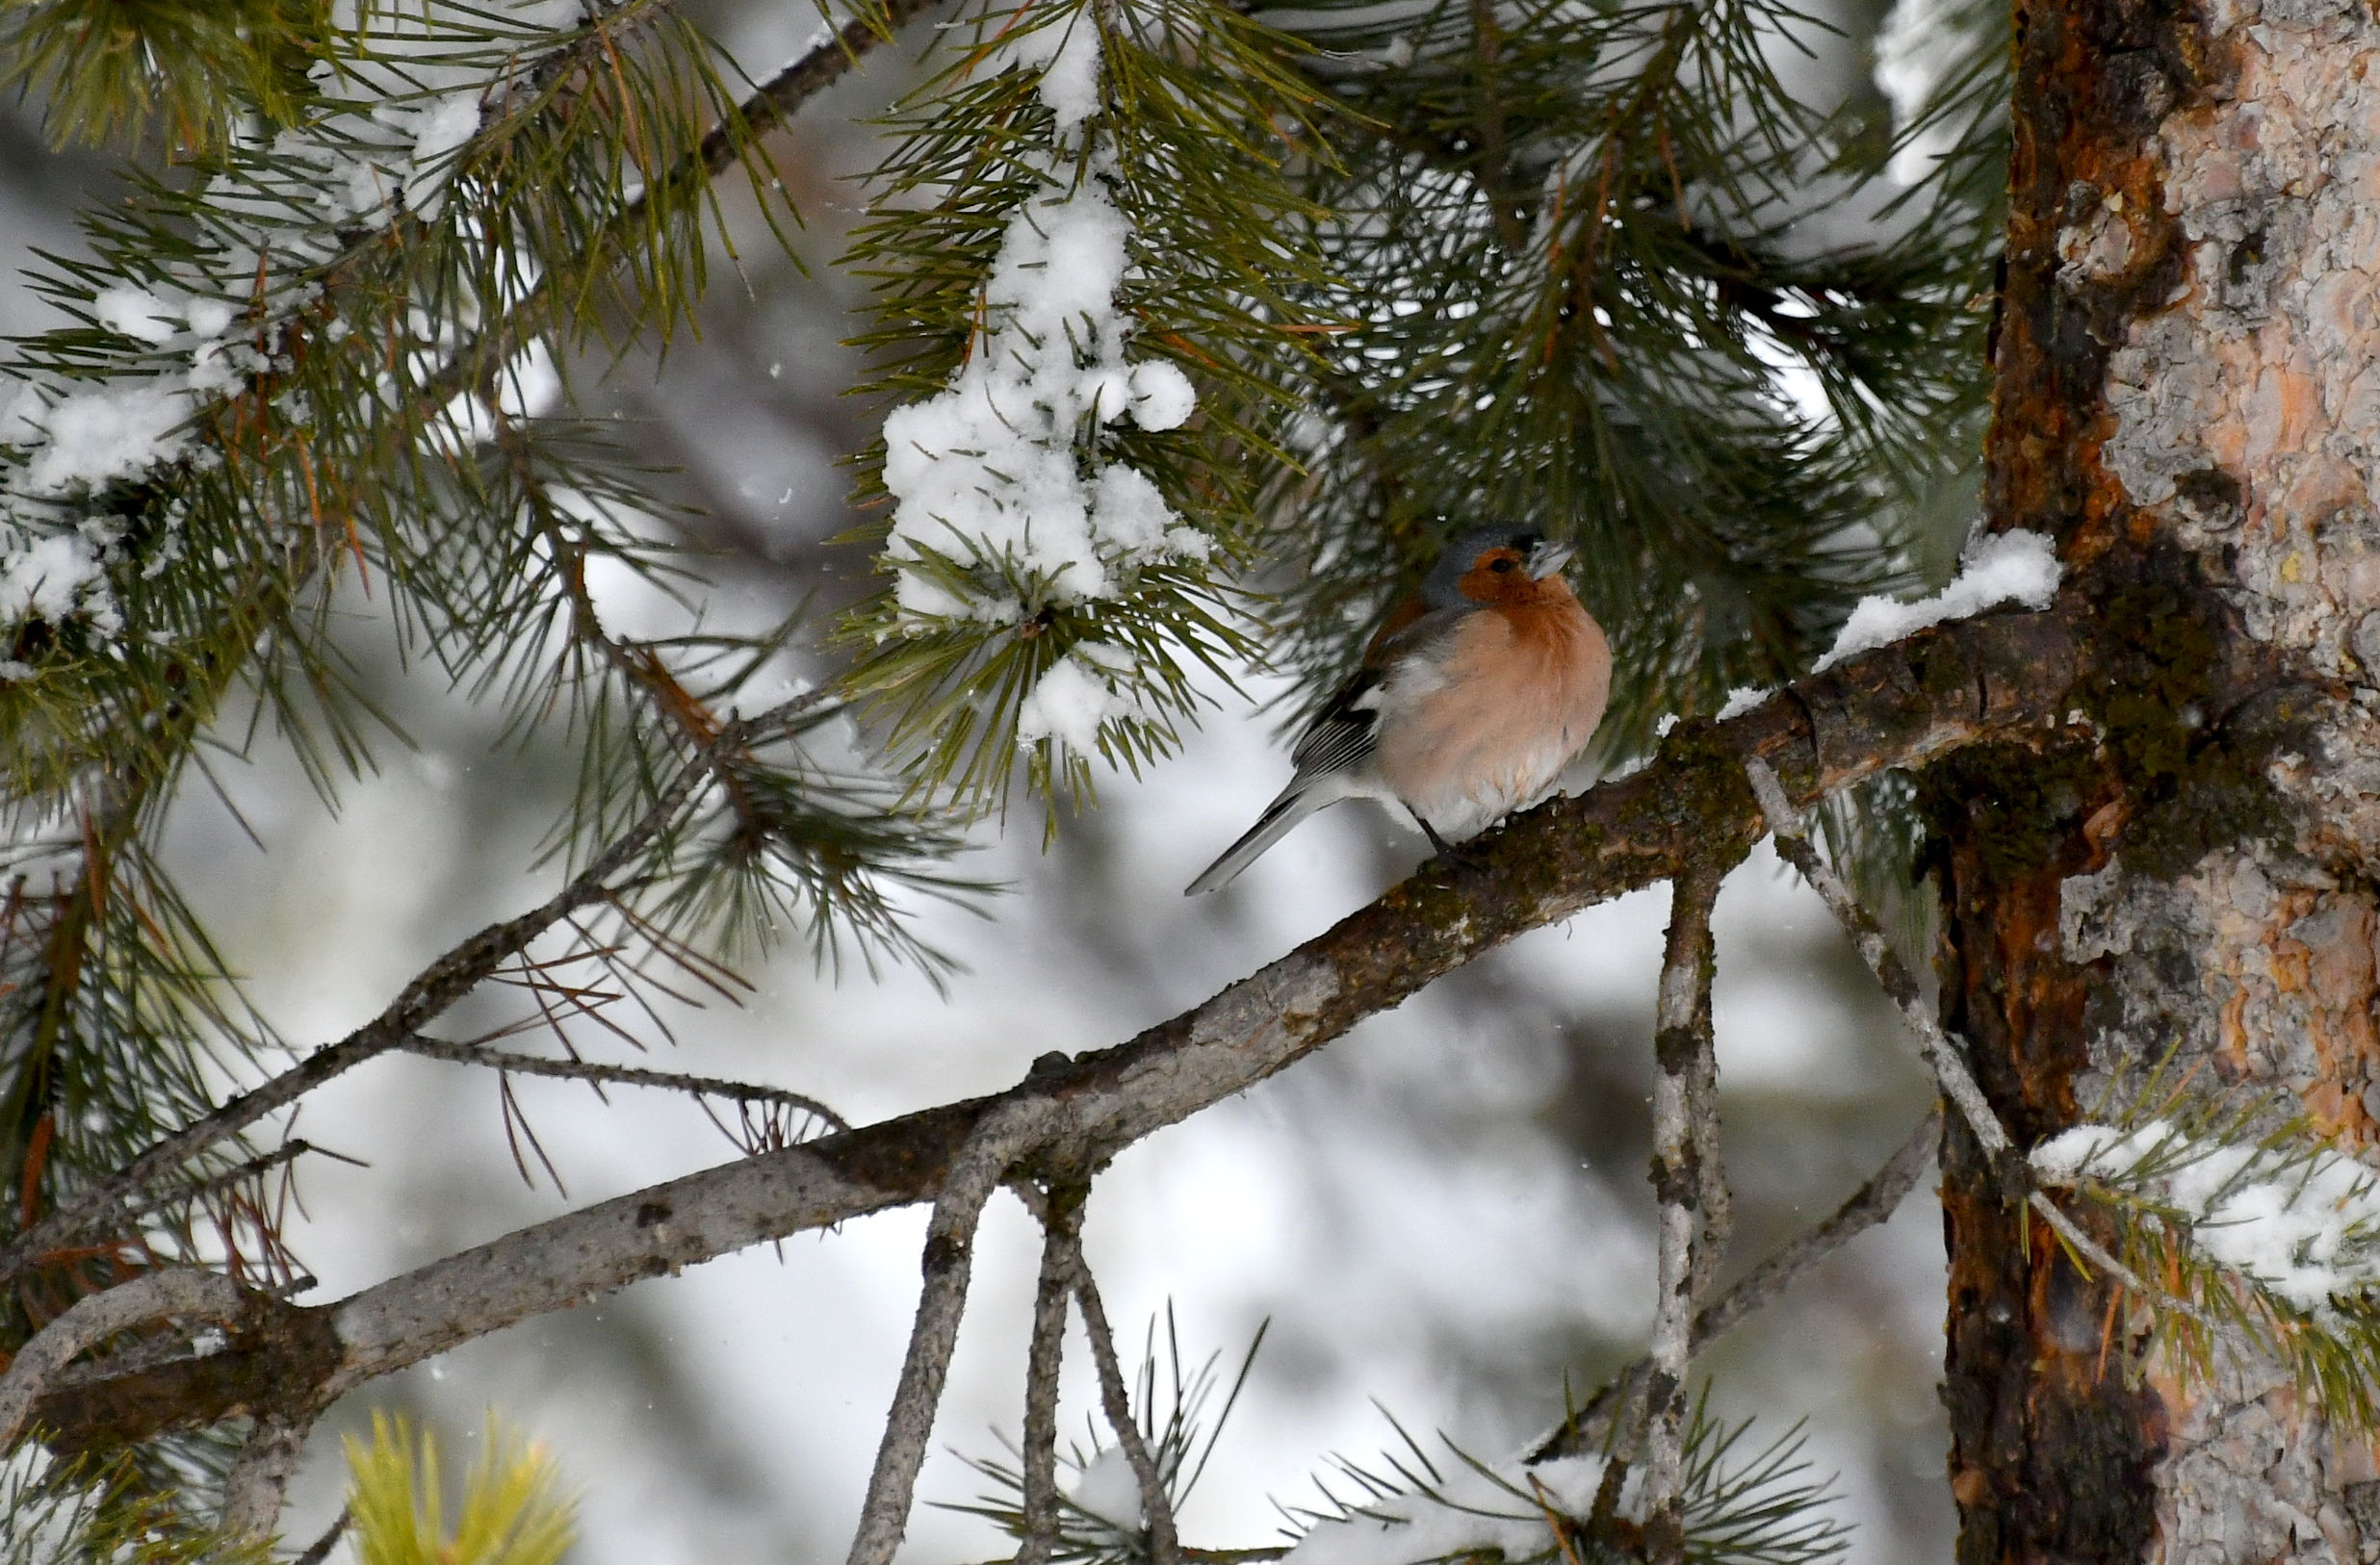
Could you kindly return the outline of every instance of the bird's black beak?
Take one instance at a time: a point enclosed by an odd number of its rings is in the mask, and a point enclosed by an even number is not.
[[[1563,569],[1576,552],[1576,545],[1565,542],[1542,541],[1532,550],[1526,563],[1526,570],[1532,578],[1541,579],[1554,575]]]

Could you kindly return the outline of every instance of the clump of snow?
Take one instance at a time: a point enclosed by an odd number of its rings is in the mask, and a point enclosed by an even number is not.
[[[473,137],[479,128],[481,114],[480,92],[474,89],[445,94],[414,112],[413,126],[415,136],[411,158],[417,169],[426,168],[447,159]],[[409,199],[420,204],[409,190]]]
[[[191,398],[183,387],[156,378],[100,385],[64,397],[42,408],[19,410],[19,415],[40,437],[16,486],[21,493],[37,497],[58,497],[79,487],[96,487],[116,478],[129,477],[180,454],[188,443],[188,433],[177,428],[192,413]]]
[[[1203,554],[1206,540],[1182,525],[1146,475],[1120,463],[1083,465],[1075,440],[1079,425],[1143,416],[1179,423],[1190,392],[1172,365],[1126,365],[1122,354],[1126,328],[1113,301],[1125,270],[1128,224],[1095,177],[1074,191],[1036,197],[1011,222],[984,292],[991,329],[947,391],[887,417],[885,482],[898,501],[887,554],[897,565],[917,562],[926,550],[991,577],[997,585],[964,599],[917,571],[903,571],[896,591],[899,606],[915,614],[1013,623],[1025,613],[1009,578],[1044,578],[1050,601],[1073,603],[1116,596],[1118,568]]]
[[[1392,1496],[1339,1517],[1316,1521],[1283,1558],[1282,1565],[1409,1565],[1476,1551],[1499,1549],[1508,1560],[1544,1554],[1556,1547],[1543,1506],[1573,1517],[1589,1514],[1604,1471],[1601,1456],[1566,1458],[1531,1467],[1510,1462],[1491,1469],[1493,1477],[1459,1459],[1432,1494]]]
[[[1746,687],[1732,688],[1717,715],[1717,721],[1724,722],[1752,711],[1767,702],[1775,693],[1772,687]]]
[[[2018,529],[1977,537],[1963,554],[1960,575],[1937,595],[1906,603],[1881,597],[1863,598],[1847,621],[1832,650],[1817,662],[1814,671],[1824,671],[1852,654],[1887,645],[1934,625],[1969,617],[2010,601],[2037,610],[2049,607],[2063,574],[2052,540],[2041,534]]]
[[[92,315],[109,330],[155,345],[164,345],[176,331],[172,317],[180,313],[149,292],[129,286],[103,290],[92,301]]]
[[[1115,689],[1115,676],[1130,668],[1129,654],[1097,643],[1078,644],[1046,671],[1022,702],[1018,718],[1018,736],[1024,742],[1053,738],[1081,753],[1094,749],[1101,723],[1135,713],[1137,705]]]
[[[1138,1532],[1144,1526],[1143,1497],[1139,1481],[1122,1446],[1101,1449],[1085,1467],[1067,1496],[1077,1508],[1127,1533]]]
[[[2308,1313],[2323,1312],[2333,1296],[2358,1294],[2380,1284],[2380,1172],[2344,1154],[2324,1150],[2311,1160],[2285,1160],[2273,1150],[2195,1141],[2164,1120],[2150,1120],[2130,1132],[2105,1125],[2078,1125],[2046,1142],[2030,1155],[2034,1172],[2044,1183],[2069,1187],[2088,1178],[2131,1192],[2177,1213],[2189,1223],[2189,1243],[2211,1260],[2258,1282]]]
[[[93,537],[75,531],[10,538],[0,530],[0,626],[36,618],[55,624],[81,615],[108,633],[121,628],[105,574],[112,537]]]
[[[1097,20],[1089,6],[1081,6],[1068,16],[1027,29],[1020,24],[1002,43],[993,62],[994,68],[1017,67],[1040,70],[1039,96],[1055,115],[1059,132],[1071,131],[1099,110],[1099,77],[1102,62]]]
[[[218,339],[227,330],[236,313],[232,306],[224,301],[213,299],[194,299],[185,307],[185,317],[190,330],[200,339]]]

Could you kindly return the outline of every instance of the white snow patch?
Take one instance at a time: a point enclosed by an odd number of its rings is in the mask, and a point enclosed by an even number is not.
[[[2342,1153],[2325,1150],[2311,1162],[2284,1161],[2267,1149],[2194,1141],[2164,1120],[2150,1120],[2132,1132],[2104,1125],[2078,1125],[2044,1142],[2030,1155],[2035,1173],[2047,1184],[2070,1187],[2087,1178],[2137,1193],[2179,1213],[2189,1222],[2189,1243],[2211,1260],[2255,1280],[2308,1313],[2326,1311],[2333,1296],[2354,1295],[2380,1283],[2380,1172]],[[2137,1167],[2155,1153],[2160,1170],[2144,1177]]]
[[[1816,663],[1813,672],[1824,671],[1852,654],[1887,645],[1934,625],[1966,618],[2011,601],[2036,610],[2048,608],[2063,574],[2052,540],[2043,534],[2018,529],[1977,537],[1964,553],[1960,575],[1938,594],[1907,603],[1881,597],[1863,598],[1847,621],[1832,650]]]
[[[1493,1480],[1460,1458],[1443,1465],[1445,1481],[1434,1498],[1423,1495],[1389,1497],[1343,1518],[1316,1522],[1286,1555],[1281,1565],[1409,1565],[1474,1551],[1497,1549],[1510,1560],[1541,1554],[1556,1547],[1542,1508],[1536,1502],[1537,1485],[1542,1485],[1545,1502],[1561,1513],[1583,1516],[1591,1510],[1605,1465],[1599,1456],[1562,1459],[1531,1467],[1513,1462],[1495,1467]]]
[[[12,625],[33,617],[56,623],[87,613],[104,626],[114,626],[116,618],[105,579],[105,557],[100,544],[76,532],[64,532],[13,542],[0,552],[0,625]]]
[[[1097,1453],[1069,1491],[1069,1498],[1076,1507],[1126,1533],[1137,1532],[1143,1527],[1144,1505],[1139,1481],[1122,1447],[1109,1447]]]
[[[1173,387],[1153,375],[1144,403],[1132,399],[1135,369],[1123,362],[1124,325],[1112,298],[1124,276],[1128,224],[1095,179],[1072,193],[1034,198],[1012,222],[985,290],[992,328],[947,391],[888,416],[885,483],[898,500],[888,555],[897,564],[918,560],[921,549],[1005,575],[1051,577],[1050,594],[1062,603],[1113,597],[1116,565],[1153,563],[1177,552],[1166,536],[1177,518],[1143,475],[1108,463],[1085,477],[1075,445],[1076,428],[1093,415],[1107,423],[1152,401],[1174,415]],[[904,571],[897,601],[912,612],[1006,622],[1021,612],[1014,594],[995,591],[966,600]]]
[[[1094,749],[1101,723],[1133,713],[1136,705],[1114,690],[1109,675],[1099,671],[1099,665],[1109,662],[1107,654],[1121,654],[1128,669],[1130,655],[1113,648],[1103,654],[1098,643],[1078,644],[1046,671],[1021,704],[1017,731],[1022,742],[1052,737],[1082,753]]]
[[[93,300],[92,314],[109,330],[151,344],[163,345],[174,335],[176,328],[173,320],[181,312],[145,290],[127,286],[102,290]]]
[[[15,381],[0,398],[0,446],[22,448],[39,440],[39,429],[31,416],[42,405],[32,384]]]
[[[1748,686],[1732,689],[1717,714],[1717,721],[1724,722],[1752,711],[1763,705],[1775,693],[1772,688]]]
[[[185,318],[191,332],[203,339],[220,338],[228,328],[237,312],[228,302],[213,299],[194,299],[186,306]]]
[[[1087,5],[1062,20],[1053,20],[1028,31],[1021,28],[1003,42],[994,61],[994,68],[1019,67],[1041,70],[1038,94],[1054,115],[1060,133],[1072,130],[1099,110],[1100,43],[1097,22]]]
[[[416,112],[413,160],[418,168],[448,158],[477,133],[481,119],[480,92],[468,90],[444,95]]]
[[[1175,365],[1162,361],[1151,361],[1134,366],[1129,376],[1130,407],[1135,423],[1151,431],[1165,431],[1179,427],[1190,416],[1195,406],[1195,392],[1187,376]]]
[[[155,378],[99,386],[66,396],[44,407],[18,409],[18,416],[44,437],[34,449],[19,484],[20,492],[37,497],[60,497],[80,486],[93,486],[146,471],[149,467],[181,454],[190,437],[175,428],[192,415],[191,398],[186,391]]]

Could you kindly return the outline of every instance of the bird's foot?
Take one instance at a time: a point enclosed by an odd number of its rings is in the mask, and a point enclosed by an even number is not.
[[[1426,820],[1416,815],[1416,820],[1434,847],[1437,858],[1458,868],[1472,869],[1483,867],[1486,861],[1486,855],[1482,850],[1467,843],[1458,844],[1449,842]]]

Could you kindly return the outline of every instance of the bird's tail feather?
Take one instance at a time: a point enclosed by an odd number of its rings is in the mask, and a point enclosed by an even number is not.
[[[1272,802],[1250,830],[1185,888],[1185,896],[1216,891],[1236,879],[1245,868],[1288,832],[1311,814],[1336,800],[1340,796],[1306,783],[1294,783]]]

